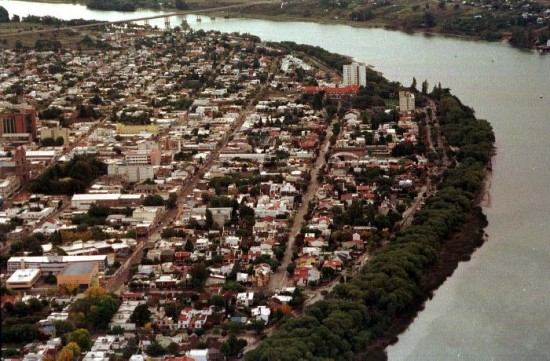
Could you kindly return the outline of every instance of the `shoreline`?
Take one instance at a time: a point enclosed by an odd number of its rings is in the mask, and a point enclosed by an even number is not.
[[[509,41],[509,33],[503,33],[501,39],[495,40],[482,39],[480,35],[472,35],[460,34],[416,28],[414,29],[407,29],[402,26],[389,24],[390,23],[371,21],[373,22],[361,22],[346,20],[309,17],[305,18],[298,15],[267,15],[244,12],[243,13],[231,12],[211,12],[212,16],[228,17],[231,19],[248,18],[246,19],[264,20],[278,22],[290,22],[288,21],[315,23],[329,25],[343,25],[356,28],[375,29],[380,29],[390,31],[396,31],[407,34],[414,35],[421,34],[425,36],[437,36],[468,41],[477,41],[490,43],[495,42],[505,43],[512,47],[523,51],[528,50],[530,51],[535,50],[533,47],[523,48],[513,46]],[[32,3],[59,4],[80,5],[90,9],[86,5],[86,1],[80,0],[71,1],[63,0],[17,0]],[[135,13],[141,10],[145,10],[173,12],[178,10],[174,7],[160,9],[146,8],[139,8],[135,11],[129,13]],[[185,10],[190,12],[197,11],[204,11],[200,8]],[[118,10],[104,10],[107,11],[116,11]],[[129,12],[118,11],[124,13]]]
[[[418,315],[425,309],[426,303],[433,298],[435,293],[454,273],[461,262],[468,262],[476,251],[488,240],[485,230],[488,224],[483,209],[491,206],[490,195],[492,180],[492,170],[486,168],[484,178],[484,183],[468,216],[468,220],[464,225],[461,230],[452,235],[441,244],[440,257],[438,261],[430,267],[421,286],[421,296],[414,301],[403,314],[394,319],[385,334],[378,340],[369,346],[366,351],[356,354],[353,360],[360,361],[388,361],[387,348],[399,342],[399,336],[404,333],[415,320]]]
[[[441,248],[440,259],[433,265],[429,269],[421,286],[422,295],[414,303],[409,306],[407,310],[393,321],[384,335],[378,340],[369,346],[366,351],[355,355],[354,360],[359,361],[388,361],[387,350],[388,347],[395,344],[399,341],[399,336],[404,333],[415,320],[418,315],[425,309],[426,302],[432,299],[435,293],[454,273],[460,263],[469,261],[476,250],[482,246],[487,239],[484,230],[486,226],[486,219],[480,206],[475,206],[469,214],[469,219],[462,230],[443,242]]]

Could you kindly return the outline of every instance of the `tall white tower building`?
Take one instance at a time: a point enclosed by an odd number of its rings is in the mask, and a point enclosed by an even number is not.
[[[351,64],[343,66],[343,86],[354,85],[365,86],[367,85],[366,66],[362,64],[356,63]]]

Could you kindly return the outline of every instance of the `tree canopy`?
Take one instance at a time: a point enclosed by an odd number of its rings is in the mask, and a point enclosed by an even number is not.
[[[47,168],[41,175],[31,182],[31,190],[36,193],[51,194],[64,194],[71,195],[75,193],[81,193],[85,191],[95,179],[107,173],[107,167],[105,163],[93,157],[85,156],[75,156],[68,162],[64,164],[57,163]]]

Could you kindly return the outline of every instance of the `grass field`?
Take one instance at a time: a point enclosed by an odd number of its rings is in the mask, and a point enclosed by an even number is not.
[[[33,48],[38,40],[57,40],[64,46],[71,48],[77,48],[80,41],[88,34],[93,36],[93,31],[91,30],[82,31],[64,30],[62,29],[58,31],[45,33],[28,33],[28,31],[37,30],[54,29],[55,27],[41,24],[27,23],[2,23],[0,26],[0,35],[7,34],[14,34],[0,39],[0,49],[12,49],[16,47],[16,43],[20,42],[23,47]],[[20,35],[16,35],[20,32],[27,32]]]

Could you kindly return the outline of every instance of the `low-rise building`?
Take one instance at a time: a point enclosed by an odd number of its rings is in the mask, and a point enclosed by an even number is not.
[[[60,137],[64,139],[63,140],[65,144],[69,142],[69,138],[70,132],[68,128],[56,127],[48,128],[50,127],[43,127],[40,131],[40,138],[42,139],[51,138],[55,140]]]
[[[80,263],[75,263],[67,265],[67,267],[57,275],[57,284],[59,289],[66,287],[78,287],[79,290],[85,290],[97,282],[98,266],[96,262],[84,262]]]
[[[97,264],[99,273],[103,271],[108,267],[108,259],[107,255],[88,255],[86,256],[19,256],[8,258],[7,267],[7,271],[11,274],[17,270],[30,269],[39,269],[40,271],[45,273],[50,272],[57,274],[63,270],[68,264],[86,262],[94,262]]]
[[[9,197],[15,193],[20,187],[21,186],[20,179],[14,176],[10,176],[0,182],[0,196],[4,198],[5,199]]]
[[[10,289],[24,289],[31,288],[40,276],[41,272],[39,269],[19,269],[14,272],[8,279],[6,282],[6,287]]]

